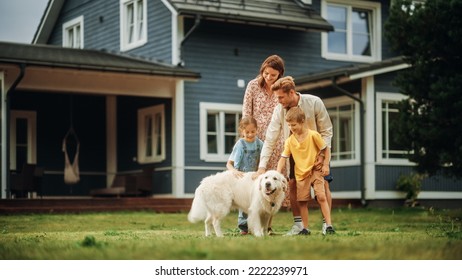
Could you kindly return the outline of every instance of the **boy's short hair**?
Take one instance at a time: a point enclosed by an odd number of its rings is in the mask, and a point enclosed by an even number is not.
[[[296,106],[297,107],[293,107],[288,110],[285,117],[286,122],[291,122],[304,123],[306,119],[306,117],[305,113],[300,107]]]
[[[295,86],[294,79],[290,76],[286,76],[279,79],[271,86],[271,90],[274,91],[276,91],[282,89],[283,92],[285,93],[289,93],[291,89],[292,90],[295,90]]]

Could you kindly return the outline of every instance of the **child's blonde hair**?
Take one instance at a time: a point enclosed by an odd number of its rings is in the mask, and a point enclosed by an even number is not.
[[[253,117],[249,116],[245,116],[243,117],[242,117],[239,123],[239,131],[243,131],[247,125],[252,124],[257,128],[257,122]]]
[[[286,122],[291,122],[304,123],[306,119],[306,116],[304,112],[300,107],[296,106],[297,107],[293,107],[288,110],[285,118]]]

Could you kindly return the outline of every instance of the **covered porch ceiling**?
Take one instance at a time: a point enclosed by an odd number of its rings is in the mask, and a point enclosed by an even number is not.
[[[175,91],[176,82],[181,80],[196,81],[201,77],[198,73],[179,67],[148,60],[117,54],[108,53],[103,51],[74,49],[45,45],[31,45],[0,42],[0,71],[4,73],[5,86],[7,90],[17,81],[16,90],[62,93],[116,95],[171,97]]]

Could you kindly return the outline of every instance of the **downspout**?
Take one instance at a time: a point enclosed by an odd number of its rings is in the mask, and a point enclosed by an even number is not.
[[[183,60],[183,47],[185,43],[190,36],[199,26],[201,22],[201,17],[200,15],[196,15],[194,24],[191,28],[185,35],[182,40],[180,44],[180,61],[179,65],[182,66],[185,64]]]
[[[10,96],[11,94],[24,77],[25,73],[26,64],[22,63],[18,65],[21,72],[20,73],[6,93],[5,98],[2,103],[2,138],[4,139],[2,142],[2,159],[1,158],[2,164],[2,190],[5,186],[5,193],[8,198],[11,198],[10,183],[10,174],[9,170],[10,166],[10,152],[9,148],[10,144]],[[3,106],[4,103],[7,106]]]
[[[331,79],[332,83],[332,87],[336,90],[342,94],[347,96],[353,99],[359,103],[360,107],[360,168],[360,183],[361,199],[361,203],[364,207],[367,204],[365,196],[366,189],[365,186],[365,165],[364,142],[364,104],[362,100],[351,93],[342,88],[337,85],[335,76]]]

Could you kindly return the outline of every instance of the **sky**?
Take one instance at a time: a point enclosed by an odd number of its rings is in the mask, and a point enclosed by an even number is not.
[[[21,43],[31,43],[47,4],[48,0],[0,0],[0,41],[16,42]]]

